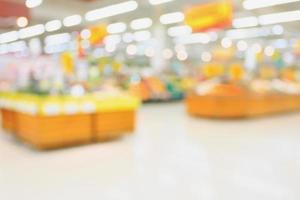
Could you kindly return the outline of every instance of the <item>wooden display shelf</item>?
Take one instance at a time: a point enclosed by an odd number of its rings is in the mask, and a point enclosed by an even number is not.
[[[274,94],[270,94],[260,95],[252,93],[246,93],[242,95],[230,96],[226,96],[206,95],[200,96],[195,94],[191,94],[187,96],[186,101],[187,112],[192,115],[215,118],[234,118],[247,117],[278,113],[287,112],[295,110],[300,109],[300,95]]]
[[[92,135],[91,122],[91,116],[82,114],[74,115],[47,116],[34,116],[26,114],[21,113],[17,113],[17,118],[18,122],[17,127],[17,134],[21,139],[39,149],[49,149],[75,145],[88,143],[91,142]]]
[[[50,149],[89,143],[96,141],[103,141],[113,139],[134,131],[135,123],[135,113],[140,103],[139,99],[124,93],[112,94],[113,95],[97,93],[84,95],[80,97],[76,97],[63,95],[59,96],[43,96],[32,94],[15,93],[0,93],[0,104],[2,119],[2,127],[8,132],[12,132],[23,141],[30,144],[35,147],[41,149]]]
[[[1,109],[2,119],[2,125],[5,130],[13,133],[24,142],[29,144],[38,149],[51,149],[77,145],[91,143],[95,141],[106,141],[120,137],[125,134],[132,133],[135,127],[135,110],[121,111],[102,112],[90,114],[60,115],[54,116],[32,115],[13,111],[6,109]]]
[[[117,111],[113,112],[99,112],[93,115],[92,120],[93,118],[93,127],[94,137],[96,141],[104,141],[113,139],[119,137],[125,133],[130,133],[134,131],[135,127],[135,111]]]
[[[16,112],[8,109],[1,109],[2,123],[2,127],[6,132],[11,133],[15,133],[16,131],[17,125]]]

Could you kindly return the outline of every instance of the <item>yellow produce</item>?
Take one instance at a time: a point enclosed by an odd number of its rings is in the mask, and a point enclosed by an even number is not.
[[[212,63],[208,64],[207,64],[203,66],[203,74],[208,78],[212,78],[218,76],[220,76],[224,74],[224,66],[220,64]]]
[[[244,77],[245,73],[245,71],[241,64],[237,63],[233,63],[235,64],[232,64],[229,68],[230,79],[234,81],[238,81],[242,79]]]

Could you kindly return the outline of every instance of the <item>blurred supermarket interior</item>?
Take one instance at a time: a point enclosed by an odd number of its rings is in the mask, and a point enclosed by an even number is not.
[[[99,199],[110,200],[170,199],[207,200],[296,200],[300,198],[300,0],[0,0],[0,109],[1,113],[0,144],[0,199],[7,200]]]

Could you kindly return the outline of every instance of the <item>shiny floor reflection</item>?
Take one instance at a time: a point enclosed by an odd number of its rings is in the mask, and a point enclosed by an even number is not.
[[[22,145],[5,134],[0,134],[0,199],[15,200],[21,199],[28,200],[78,199],[131,200],[151,200],[155,199],[192,200],[198,199],[207,200],[300,200],[300,115],[296,113],[255,119],[239,120],[217,120],[193,118],[185,114],[184,105],[177,103],[158,105],[146,105],[139,111],[137,131],[135,135],[129,136],[113,142],[52,151],[42,152],[35,151]]]

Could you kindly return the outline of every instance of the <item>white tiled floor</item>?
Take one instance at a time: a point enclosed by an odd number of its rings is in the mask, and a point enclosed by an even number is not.
[[[138,129],[134,135],[113,142],[46,152],[37,152],[18,143],[5,134],[0,134],[0,200],[83,200],[164,200],[169,199],[178,200],[300,200],[300,113],[246,120],[214,120],[194,118],[186,115],[182,104],[146,105],[140,110],[138,121]]]

